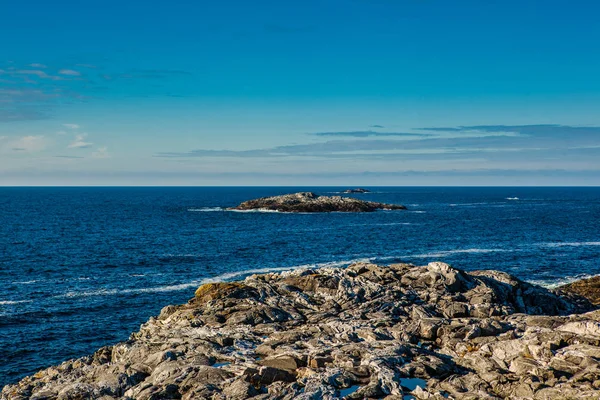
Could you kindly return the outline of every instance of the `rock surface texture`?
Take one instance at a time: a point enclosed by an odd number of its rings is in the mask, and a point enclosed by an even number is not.
[[[311,192],[302,192],[298,193],[269,197],[246,201],[235,207],[230,208],[230,210],[267,210],[285,212],[372,212],[380,209],[389,210],[403,210],[407,208],[401,205],[386,204],[339,196],[320,196]]]
[[[595,305],[600,305],[600,276],[580,280],[560,287],[560,291],[567,293],[573,293],[582,296],[586,298]]]
[[[402,264],[386,266],[358,263],[343,269],[329,268],[250,276],[241,282],[210,283],[199,287],[194,298],[184,305],[165,307],[157,318],[152,318],[126,342],[102,348],[92,355],[46,369],[2,390],[1,399],[247,399],[402,399],[600,399],[600,311],[594,311],[590,303],[576,295],[561,295],[521,281],[505,273],[490,271],[463,272],[442,263],[431,263],[424,267]]]

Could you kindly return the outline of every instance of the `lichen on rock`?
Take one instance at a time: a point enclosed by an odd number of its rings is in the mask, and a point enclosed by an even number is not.
[[[600,399],[600,313],[585,298],[532,285],[498,271],[465,272],[440,262],[421,267],[408,264],[378,265],[360,262],[345,268],[306,269],[250,276],[242,282],[209,283],[200,287],[188,304],[165,307],[157,318],[150,318],[128,341],[99,349],[96,353],[42,371],[2,390],[1,400],[34,399],[270,399],[401,399],[407,394],[419,399]]]

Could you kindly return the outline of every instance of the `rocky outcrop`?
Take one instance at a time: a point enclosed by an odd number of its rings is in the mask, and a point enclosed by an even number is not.
[[[558,290],[564,293],[571,293],[585,297],[595,305],[600,305],[600,276],[580,280],[560,287],[559,286]]]
[[[343,192],[344,193],[350,194],[351,193],[370,193],[370,190],[362,188],[355,188],[353,189],[348,189]]]
[[[246,201],[235,207],[228,208],[231,210],[265,210],[285,212],[371,212],[382,209],[385,210],[403,210],[407,208],[401,205],[387,204],[380,203],[339,196],[320,196],[311,192],[302,192],[298,193],[269,197]]]
[[[276,274],[253,275],[241,282],[213,283],[201,286],[187,304],[165,307],[157,318],[152,318],[125,342],[100,349],[92,355],[44,370],[2,390],[2,399],[234,399],[350,399],[379,398],[393,400],[409,395],[417,399],[600,399],[600,311],[593,311],[591,304],[574,295],[566,297],[496,271],[464,272],[442,263],[432,263],[423,267],[401,264],[387,266],[359,263],[345,268],[306,269]]]

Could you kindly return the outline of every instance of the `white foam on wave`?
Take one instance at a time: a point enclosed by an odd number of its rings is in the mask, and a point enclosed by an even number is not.
[[[30,303],[34,301],[32,300],[23,300],[13,301],[10,300],[6,301],[0,301],[0,305],[13,305],[25,303]]]
[[[18,281],[12,282],[12,284],[17,285],[24,285],[33,284],[39,282],[39,280],[30,280],[28,281]]]
[[[504,249],[487,249],[473,248],[471,249],[462,249],[441,251],[430,253],[421,254],[413,255],[407,255],[408,258],[431,258],[446,257],[458,254],[474,254],[485,253],[502,252],[511,251]]]
[[[110,296],[128,294],[151,293],[159,293],[181,291],[197,287],[206,283],[212,283],[232,280],[232,279],[255,274],[289,271],[297,269],[306,269],[328,267],[340,267],[349,265],[355,262],[368,262],[372,260],[368,258],[362,258],[350,260],[327,262],[284,267],[260,268],[226,273],[213,277],[195,280],[185,283],[178,284],[144,288],[118,289],[108,289],[104,288],[95,290],[77,292],[70,291],[53,297],[56,298],[69,298],[67,299],[101,296]]]
[[[191,208],[186,211],[190,212],[215,212],[226,211],[221,207],[203,207],[201,208]]]
[[[595,246],[600,246],[600,242],[550,242],[546,243],[540,243],[539,245],[543,247],[574,247]]]
[[[569,284],[579,280],[587,279],[595,277],[600,275],[581,274],[573,276],[567,276],[563,278],[554,279],[550,280],[541,280],[543,279],[535,280],[527,280],[527,282],[533,284],[538,285],[544,287],[548,289],[552,289],[556,288],[560,286]]]
[[[227,210],[226,211],[242,213],[285,213],[277,210],[273,210],[264,208],[258,208],[260,209],[240,210],[235,209]]]
[[[419,210],[413,211],[412,210],[407,212],[416,213],[426,213],[426,211]]]
[[[517,197],[507,197],[506,200],[512,200],[510,201],[521,200]]]
[[[477,202],[475,203],[455,203],[447,204],[451,207],[466,206],[487,205],[491,203],[486,202]]]

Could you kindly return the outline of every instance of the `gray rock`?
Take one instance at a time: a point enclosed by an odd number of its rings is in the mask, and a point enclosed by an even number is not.
[[[311,192],[301,192],[299,193],[289,194],[246,201],[235,207],[228,208],[231,210],[267,210],[285,212],[371,212],[379,209],[392,210],[403,210],[407,208],[401,205],[387,204],[380,203],[339,196],[320,196]]]
[[[590,303],[573,294],[546,290],[497,271],[464,272],[442,263],[432,263],[424,267],[397,263],[388,267],[359,262],[345,269],[331,268],[299,270],[277,274],[254,275],[241,282],[214,283],[201,286],[188,304],[165,307],[157,318],[150,318],[127,342],[99,349],[93,355],[49,368],[2,389],[0,400],[43,399],[246,399],[336,399],[350,387],[349,399],[376,398],[399,399],[408,394],[418,399],[509,399],[600,398],[600,311],[593,311]],[[428,384],[411,390],[401,383],[407,378],[421,378]]]

